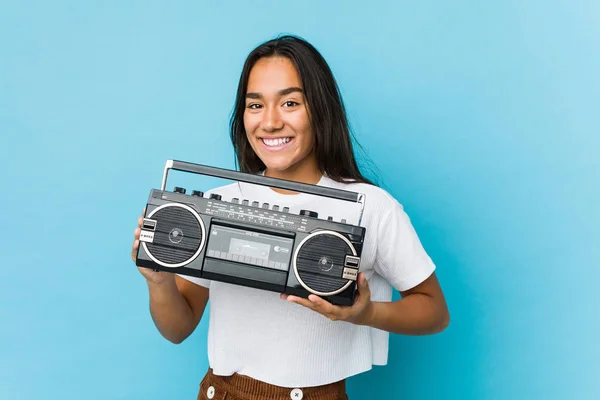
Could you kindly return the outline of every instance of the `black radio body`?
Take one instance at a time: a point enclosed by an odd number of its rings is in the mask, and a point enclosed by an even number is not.
[[[364,227],[321,219],[315,211],[305,210],[296,215],[277,205],[270,206],[254,199],[238,199],[222,200],[220,195],[215,193],[206,198],[202,192],[194,191],[189,195],[180,187],[171,192],[165,190],[168,173],[170,169],[195,173],[361,203],[361,217],[364,204],[364,194],[305,184],[178,161],[168,160],[164,171],[162,187],[151,191],[143,220],[136,264],[141,267],[191,276],[306,297],[313,293],[336,305],[351,305],[354,301],[361,254],[366,231]]]

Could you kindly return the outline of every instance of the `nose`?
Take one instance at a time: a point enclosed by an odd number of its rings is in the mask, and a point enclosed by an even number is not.
[[[277,107],[266,107],[263,113],[263,117],[261,123],[261,127],[264,131],[269,132],[276,131],[283,128],[283,122],[281,116]]]

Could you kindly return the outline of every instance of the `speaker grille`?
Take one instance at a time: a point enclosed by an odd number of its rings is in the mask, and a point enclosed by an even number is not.
[[[347,242],[338,236],[333,234],[324,233],[311,237],[302,244],[298,250],[296,261],[296,268],[299,278],[312,290],[324,293],[331,293],[342,289],[349,281],[343,278],[343,272],[345,256],[355,254]]]
[[[187,209],[173,205],[162,208],[155,212],[151,218],[157,221],[156,226],[153,243],[146,243],[148,251],[159,261],[166,264],[178,264],[192,261],[193,256],[198,250],[202,244],[204,239],[201,227],[195,215]]]

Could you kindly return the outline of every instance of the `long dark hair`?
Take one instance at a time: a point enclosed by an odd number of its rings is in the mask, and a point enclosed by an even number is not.
[[[239,170],[243,172],[257,173],[267,168],[251,147],[247,138],[243,120],[245,108],[245,100],[250,72],[257,61],[261,58],[279,56],[288,58],[293,64],[298,72],[308,106],[311,127],[315,137],[315,153],[319,170],[333,180],[340,182],[362,182],[372,184],[360,171],[355,158],[345,108],[336,82],[332,72],[323,57],[310,43],[296,36],[285,35],[266,42],[260,45],[249,54],[243,67],[238,87],[235,104],[230,123],[230,132]]]

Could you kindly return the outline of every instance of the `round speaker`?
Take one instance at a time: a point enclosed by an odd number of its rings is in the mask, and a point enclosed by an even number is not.
[[[353,281],[343,278],[344,263],[346,255],[357,256],[356,251],[350,241],[342,235],[333,231],[319,231],[309,235],[301,241],[296,250],[293,259],[293,270],[300,284],[311,293],[323,296],[330,296],[341,292],[350,286]]]
[[[168,203],[160,206],[150,212],[146,217],[156,220],[153,243],[142,242],[142,245],[151,259],[159,265],[173,268],[183,266],[194,260],[201,252],[205,242],[205,226],[199,214],[193,209],[185,204],[173,203]]]

